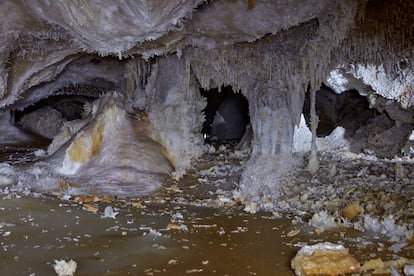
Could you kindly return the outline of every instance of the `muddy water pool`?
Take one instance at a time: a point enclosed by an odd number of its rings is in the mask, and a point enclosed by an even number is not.
[[[76,275],[181,275],[191,274],[210,275],[295,275],[290,268],[290,262],[298,250],[304,243],[311,244],[323,241],[340,242],[349,247],[352,254],[359,260],[364,260],[379,257],[386,259],[393,259],[393,253],[387,250],[387,243],[382,239],[367,235],[348,229],[338,229],[317,235],[307,224],[292,224],[290,219],[273,219],[267,213],[249,214],[229,209],[225,210],[169,204],[153,204],[134,206],[125,201],[114,201],[109,205],[105,203],[93,204],[100,209],[93,213],[80,204],[49,197],[25,197],[17,198],[9,196],[1,200],[0,215],[1,255],[0,264],[2,275],[54,275],[53,266],[56,259],[75,260],[78,264]],[[112,217],[104,217],[104,211],[110,205],[117,214]],[[410,251],[406,250],[401,254],[410,257]]]
[[[288,220],[270,220],[254,216],[235,215],[231,212],[223,213],[218,210],[202,208],[183,208],[179,206],[156,205],[141,209],[130,207],[120,208],[115,218],[102,218],[103,209],[95,214],[82,209],[80,205],[49,198],[25,198],[1,200],[1,226],[2,242],[1,267],[4,275],[49,275],[53,273],[52,264],[55,259],[72,259],[79,263],[77,275],[148,275],[160,273],[168,275],[182,275],[188,273],[241,275],[245,274],[260,275],[279,272],[288,275],[293,275],[289,268],[289,262],[297,250],[286,244],[290,239],[283,238],[289,227]],[[172,229],[176,225],[182,229]]]
[[[253,214],[244,212],[242,206],[230,201],[218,191],[232,189],[238,180],[239,171],[226,175],[226,182],[220,176],[220,170],[216,168],[216,177],[201,179],[192,171],[179,182],[171,181],[158,193],[144,198],[118,198],[93,195],[81,197],[67,197],[59,191],[49,194],[40,194],[29,191],[12,192],[3,188],[0,197],[0,261],[1,275],[56,275],[53,268],[55,260],[75,260],[78,264],[75,275],[249,275],[295,275],[290,266],[291,260],[302,246],[326,241],[344,244],[359,262],[381,257],[384,261],[404,257],[413,259],[414,245],[405,245],[397,253],[393,251],[387,237],[368,232],[361,232],[348,228],[337,228],[318,234],[307,222],[311,214],[298,219],[296,213],[282,213],[260,212]],[[4,149],[1,161],[16,164],[23,164],[33,159],[33,149]],[[211,160],[198,164],[206,172],[211,171]],[[227,166],[227,161],[220,165]]]

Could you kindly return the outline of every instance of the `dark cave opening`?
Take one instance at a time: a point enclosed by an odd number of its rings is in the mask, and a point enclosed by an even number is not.
[[[346,131],[345,136],[353,136],[360,128],[364,126],[372,119],[381,114],[374,108],[370,108],[369,103],[366,97],[359,94],[358,90],[349,90],[341,94],[337,94],[330,88],[323,84],[321,87],[316,93],[316,112],[319,118],[317,133],[317,137],[324,137],[330,134],[335,128],[339,126],[343,127]],[[303,111],[307,125],[310,126],[310,102],[309,93],[306,93]]]
[[[248,101],[245,96],[240,93],[236,93],[231,86],[222,86],[220,89],[216,88],[208,90],[200,89],[201,95],[206,98],[207,104],[204,110],[202,111],[205,117],[205,120],[203,124],[202,133],[206,142],[213,141],[223,142],[230,140],[239,140],[243,137],[250,122]]]
[[[52,139],[58,133],[65,122],[83,118],[84,108],[85,104],[91,102],[96,99],[95,97],[76,95],[54,95],[41,100],[32,105],[27,107],[22,110],[15,109],[11,110],[12,118],[12,123],[16,126],[25,131],[43,138]]]

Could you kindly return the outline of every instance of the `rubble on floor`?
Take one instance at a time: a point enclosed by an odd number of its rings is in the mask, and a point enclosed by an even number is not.
[[[407,255],[414,247],[414,171],[412,167],[414,160],[406,158],[381,159],[371,155],[354,153],[346,151],[334,153],[319,152],[318,157],[321,169],[311,177],[304,164],[289,180],[285,180],[281,188],[280,197],[276,200],[264,197],[259,201],[244,197],[237,189],[242,170],[250,155],[249,149],[238,150],[235,143],[219,144],[208,144],[209,150],[180,181],[171,179],[157,192],[149,196],[134,198],[126,198],[98,195],[71,196],[70,189],[74,184],[63,181],[57,184],[55,190],[49,194],[79,207],[84,210],[105,218],[118,218],[117,214],[124,208],[134,208],[144,211],[157,204],[179,206],[183,208],[202,207],[224,210],[234,213],[247,212],[271,219],[284,217],[291,219],[292,227],[285,235],[298,241],[294,246],[304,247],[310,244],[327,242],[324,237],[339,231],[339,244],[346,243],[351,244],[356,248],[370,246],[380,252],[389,252],[390,259],[384,263],[406,258],[407,262],[399,266],[394,265],[386,267],[387,271],[395,270],[400,272],[407,271],[408,275],[412,269],[412,255]],[[190,223],[184,219],[176,212],[171,212],[171,222],[162,229],[146,229],[148,234],[169,231],[189,232],[195,229],[217,229],[217,233],[223,231],[219,225],[199,223],[195,221]],[[37,196],[29,191],[8,186],[1,189],[1,193],[7,198],[25,194]],[[362,266],[366,271],[374,271],[379,268],[370,268],[377,255],[373,251],[374,257],[366,259]],[[359,231],[360,236],[356,238],[341,234],[347,231]],[[314,238],[313,243],[299,241],[303,234]],[[307,158],[299,154],[296,158]]]

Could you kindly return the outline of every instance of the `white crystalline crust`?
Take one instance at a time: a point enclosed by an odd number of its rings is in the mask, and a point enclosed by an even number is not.
[[[352,88],[349,87],[349,82],[347,78],[341,73],[339,69],[335,69],[330,72],[328,77],[327,78],[326,82],[328,86],[334,90],[337,94],[340,94]]]
[[[328,242],[323,242],[325,243],[320,243],[313,245],[307,245],[303,247],[298,251],[297,255],[310,255],[316,251],[340,251],[345,250],[345,247],[343,245],[339,244],[335,244]]]
[[[370,64],[366,65],[362,64],[350,64],[352,65],[342,67],[342,70],[336,69],[331,71],[326,83],[337,93],[342,93],[347,90],[358,89],[363,95],[365,91],[360,89],[355,83],[355,81],[350,81],[349,75],[356,79],[360,80],[361,84],[368,86],[372,89],[371,92],[379,95],[386,99],[393,100],[400,103],[402,107],[406,108],[411,106],[413,103],[411,95],[414,91],[414,72],[408,68],[398,68],[395,74],[387,74],[382,63],[380,66]],[[346,72],[346,75],[345,75],[341,72]]]
[[[414,265],[409,265],[405,266],[403,271],[405,275],[414,275]]]
[[[337,214],[332,216],[328,211],[324,210],[317,213],[315,213],[309,221],[309,225],[315,228],[319,233],[339,227],[352,227],[357,230],[363,232],[367,231],[370,232],[388,237],[390,242],[397,242],[400,244],[394,245],[397,251],[399,246],[403,247],[406,245],[405,241],[411,237],[414,233],[411,225],[401,222],[397,222],[392,215],[387,216],[381,219],[367,214],[362,216],[358,221],[352,223],[341,217]]]
[[[344,151],[349,150],[350,146],[350,142],[346,140],[345,136],[345,128],[338,126],[328,136],[319,138],[316,139],[316,145],[318,151]],[[311,149],[311,144],[312,134],[307,125],[304,117],[302,113],[301,118],[299,125],[295,125],[294,132],[292,150],[294,152],[309,152]]]
[[[57,275],[60,276],[73,276],[75,273],[77,268],[77,264],[76,262],[72,260],[68,261],[62,260],[55,260],[54,269]]]
[[[309,224],[317,229],[319,230],[317,231],[323,232],[326,230],[332,229],[333,228],[338,227],[338,223],[334,220],[336,219],[326,211],[320,211],[319,213],[315,213],[309,222]]]
[[[120,212],[114,212],[114,210],[112,206],[107,206],[104,211],[104,214],[100,217],[103,218],[111,218],[115,219],[116,217],[119,213]]]
[[[295,124],[294,132],[292,150],[295,152],[306,152],[310,151],[311,147],[311,144],[312,134],[307,125],[303,114],[301,114],[300,124],[296,125]]]
[[[354,228],[360,230],[373,232],[378,234],[387,236],[391,242],[399,242],[404,241],[414,234],[412,227],[408,224],[402,223],[397,223],[394,217],[390,215],[382,219],[368,215],[364,215],[361,221],[354,224]]]

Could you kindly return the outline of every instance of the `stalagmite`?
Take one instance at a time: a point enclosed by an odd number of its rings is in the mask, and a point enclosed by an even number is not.
[[[75,194],[90,191],[128,196],[148,194],[157,190],[172,171],[173,167],[169,161],[167,153],[157,140],[156,132],[144,114],[133,114],[131,109],[126,102],[125,96],[115,92],[103,96],[93,104],[89,114],[84,118],[81,128],[74,128],[74,133],[62,128],[62,134],[57,136],[56,140],[51,145],[50,155],[37,164],[42,168],[47,167],[52,168],[56,176],[64,176],[67,181],[81,184],[71,192]]]

